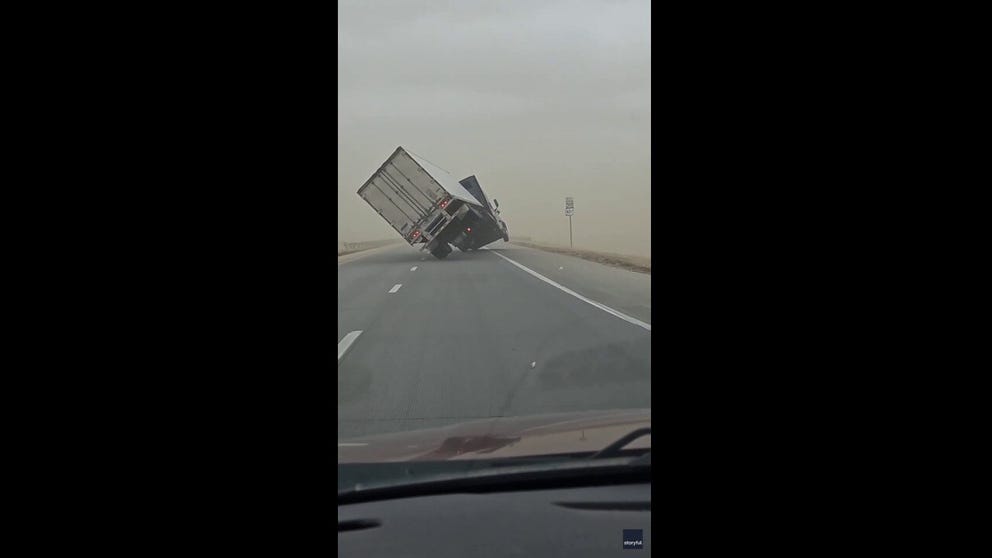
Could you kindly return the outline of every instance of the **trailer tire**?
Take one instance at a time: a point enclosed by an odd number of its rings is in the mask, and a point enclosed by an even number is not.
[[[450,254],[452,250],[450,246],[446,243],[442,243],[441,245],[437,247],[431,252],[434,257],[438,259],[444,259]]]

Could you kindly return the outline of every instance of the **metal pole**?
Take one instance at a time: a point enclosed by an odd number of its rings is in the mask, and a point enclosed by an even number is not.
[[[570,247],[574,248],[572,241],[572,227],[571,214],[569,217],[570,241]]]

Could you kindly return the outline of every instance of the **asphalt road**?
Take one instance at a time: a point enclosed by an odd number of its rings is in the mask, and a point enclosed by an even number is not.
[[[576,411],[650,407],[650,275],[627,271],[571,257],[498,242],[486,249],[466,254],[455,250],[443,261],[404,245],[384,247],[338,261],[338,395],[339,439],[357,439],[367,435],[434,427],[483,418]]]

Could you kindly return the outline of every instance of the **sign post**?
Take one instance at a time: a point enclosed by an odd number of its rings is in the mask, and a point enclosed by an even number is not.
[[[569,220],[570,247],[574,248],[572,238],[572,223],[571,218],[574,213],[574,202],[572,197],[566,197],[565,202],[565,213]]]

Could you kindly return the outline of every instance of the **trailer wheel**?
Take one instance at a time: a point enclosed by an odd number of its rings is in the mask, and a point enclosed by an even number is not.
[[[446,243],[442,243],[430,253],[438,259],[443,259],[447,257],[452,251],[451,247]]]

